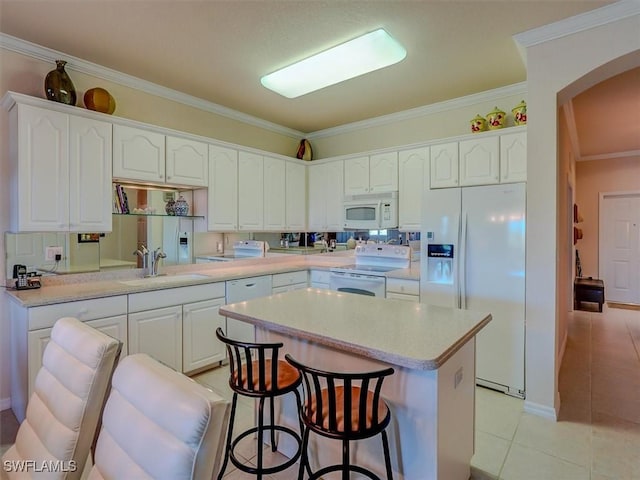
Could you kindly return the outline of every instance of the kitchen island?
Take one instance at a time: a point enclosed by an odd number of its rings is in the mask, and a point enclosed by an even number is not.
[[[396,373],[385,380],[382,392],[392,411],[392,420],[388,429],[394,478],[409,480],[468,480],[470,473],[470,462],[474,448],[475,375],[475,336],[491,319],[491,314],[308,288],[220,307],[220,314],[256,325],[256,341],[283,341],[284,352],[303,362],[322,369],[342,371],[365,371],[393,366]],[[353,449],[356,462],[383,475],[382,451],[379,436],[359,442]],[[340,461],[340,443],[312,435],[310,441],[312,468]],[[278,413],[279,422],[297,428],[294,400],[285,397]],[[285,454],[291,453],[293,446],[282,441],[278,448]]]

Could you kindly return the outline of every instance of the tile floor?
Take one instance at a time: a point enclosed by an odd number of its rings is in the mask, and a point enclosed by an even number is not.
[[[605,305],[603,313],[576,311],[571,316],[566,351],[560,374],[560,392],[562,403],[558,423],[523,412],[523,401],[482,388],[477,388],[476,439],[476,452],[472,460],[472,479],[530,480],[640,480],[640,311],[609,308]],[[195,379],[230,399],[226,367],[199,374]],[[0,453],[12,443],[16,430],[16,422],[9,409],[0,413]],[[253,421],[252,404],[245,399],[240,399],[237,417],[242,423],[239,428],[245,427]],[[252,478],[228,465],[225,480]],[[290,480],[297,478],[295,467],[266,479]],[[255,447],[244,445],[239,454],[250,463],[255,459]]]

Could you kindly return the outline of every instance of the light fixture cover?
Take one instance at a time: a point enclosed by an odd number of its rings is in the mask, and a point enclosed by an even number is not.
[[[406,57],[406,49],[383,29],[378,29],[298,62],[260,78],[262,85],[285,97],[294,98],[355,77],[398,63]]]

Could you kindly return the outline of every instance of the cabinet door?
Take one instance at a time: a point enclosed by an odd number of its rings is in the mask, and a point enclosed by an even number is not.
[[[440,188],[455,187],[459,186],[459,175],[458,164],[459,154],[457,141],[444,144],[434,145],[430,147],[430,189]]]
[[[344,161],[344,195],[350,195],[365,194],[370,192],[369,177],[369,156],[354,158]]]
[[[398,191],[398,152],[390,152],[388,153],[371,155],[369,162],[369,193],[375,193]]]
[[[225,298],[211,300],[187,304],[183,305],[183,372],[188,372],[212,365],[225,359],[226,353],[224,345],[216,338],[215,331],[219,327],[225,330],[225,317],[219,315],[219,307],[225,304]]]
[[[117,179],[123,179],[156,182],[165,182],[165,136],[158,133],[120,125],[113,125],[113,176]]]
[[[290,231],[306,231],[306,224],[307,198],[306,193],[307,189],[306,184],[306,166],[291,162],[286,162],[286,186],[285,225],[285,230]]]
[[[112,317],[93,320],[85,322],[88,325],[108,335],[121,341],[122,342],[121,359],[128,354],[128,326],[127,315],[120,315]]]
[[[429,186],[425,183],[426,172],[429,170],[429,149],[426,147],[415,149],[399,152],[399,230],[408,231],[419,231],[421,228],[421,215],[422,191]]]
[[[270,157],[264,157],[264,179],[263,183],[264,187],[263,209],[264,219],[264,230],[269,231],[281,231],[285,229],[286,193],[286,161]]]
[[[18,180],[17,190],[19,197],[16,201],[18,211],[16,231],[67,231],[69,223],[69,162],[68,151],[69,117],[65,114],[20,104],[18,108]],[[108,198],[112,196],[109,191]]]
[[[501,182],[505,183],[526,181],[527,177],[527,136],[526,132],[519,132],[519,133],[503,135],[500,136],[500,166]]]
[[[209,178],[207,195],[208,199],[208,214],[207,223],[209,231],[234,231],[238,229],[238,152],[233,149],[209,145]]]
[[[327,183],[325,187],[326,215],[326,226],[323,231],[343,231],[344,227],[343,208],[343,204],[344,198],[343,194],[344,182],[344,161],[337,161],[326,164],[327,172]]]
[[[112,125],[108,123],[80,117],[70,116],[69,141],[69,229],[73,232],[111,232],[112,225]]]
[[[308,167],[309,182],[308,195],[309,201],[308,208],[309,212],[308,221],[308,227],[310,231],[326,231],[327,227],[327,204],[326,197],[327,193],[326,188],[328,181],[328,163]]]
[[[166,182],[171,184],[206,187],[208,176],[208,145],[204,143],[178,137],[166,136]]]
[[[263,229],[264,221],[263,207],[262,203],[264,194],[263,179],[263,157],[257,154],[240,151],[238,159],[238,224],[239,230],[254,231],[259,231]]]
[[[145,353],[177,371],[182,372],[182,306],[175,306],[166,308],[151,310],[129,314],[129,323],[128,327],[129,339],[129,354]]]
[[[499,137],[495,136],[484,138],[468,140],[459,142],[460,186],[491,184],[499,183]]]

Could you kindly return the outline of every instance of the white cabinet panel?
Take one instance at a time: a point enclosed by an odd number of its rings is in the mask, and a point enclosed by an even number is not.
[[[369,193],[369,157],[365,156],[366,157],[352,158],[344,161],[344,195],[353,195]]]
[[[195,141],[178,137],[166,136],[166,182],[173,184],[193,186],[206,187],[208,178],[208,145],[202,142]]]
[[[500,162],[499,157],[499,136],[488,137],[469,140],[459,142],[460,185],[465,186],[491,184],[499,183],[500,178],[499,173]]]
[[[309,181],[309,209],[308,230],[313,231],[343,231],[343,216],[342,209],[344,196],[343,191],[344,180],[343,161],[336,161],[328,163],[310,166],[308,167]]]
[[[209,231],[234,231],[238,229],[238,152],[233,149],[209,145],[209,168],[207,226]]]
[[[423,147],[399,152],[399,230],[404,231],[419,231],[421,228],[421,217],[422,195],[423,190],[428,187],[426,180],[429,169],[429,147]]]
[[[500,170],[501,182],[505,183],[526,181],[527,175],[527,136],[526,132],[517,132],[519,133],[500,135]]]
[[[12,219],[14,224],[12,228],[16,231],[67,231],[69,224],[69,151],[68,129],[69,118],[66,114],[21,104],[12,113],[11,129],[18,129],[10,135],[13,141],[17,138],[17,186],[15,202],[17,206],[17,218]]]
[[[159,133],[121,125],[113,125],[113,176],[117,179],[163,183],[165,179],[165,136]]]
[[[108,232],[112,230],[112,124],[80,117],[70,116],[69,135],[70,140],[69,151],[69,230],[75,232]]]
[[[224,298],[217,299],[183,305],[183,372],[189,372],[212,365],[225,359],[226,355],[225,346],[216,338],[215,331],[219,327],[225,330],[225,317],[219,315],[219,308],[226,303]]]
[[[307,193],[306,171],[307,166],[292,162],[286,162],[286,194],[285,217],[285,231],[306,231]]]
[[[264,196],[263,200],[264,212],[264,230],[271,231],[283,231],[285,227],[286,195],[286,187],[287,183],[286,172],[287,163],[283,160],[270,157],[264,157],[264,173]]]
[[[459,186],[459,160],[458,142],[452,142],[443,144],[430,146],[430,189],[441,188],[455,187]]]
[[[177,371],[182,372],[182,306],[164,308],[129,314],[128,332],[129,336],[129,354],[145,353]]]
[[[378,193],[396,191],[398,190],[398,152],[389,152],[387,153],[371,155],[369,162],[369,193]]]
[[[252,231],[259,231],[263,229],[264,223],[264,214],[262,202],[264,189],[263,182],[264,175],[263,166],[263,156],[252,153],[240,151],[238,158],[238,224],[239,230]]]

